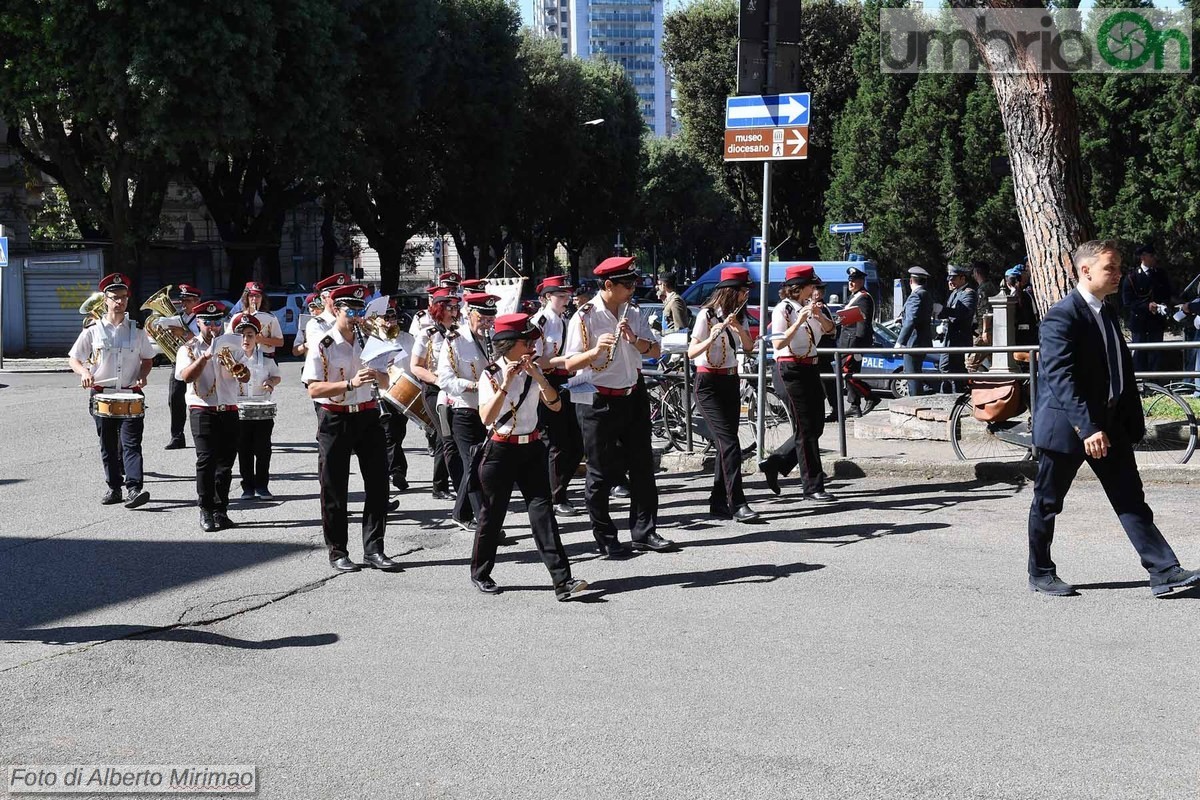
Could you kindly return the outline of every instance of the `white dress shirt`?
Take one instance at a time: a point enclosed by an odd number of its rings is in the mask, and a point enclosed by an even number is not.
[[[280,371],[278,365],[274,359],[266,353],[267,348],[260,346],[255,346],[253,354],[246,354],[244,348],[241,351],[244,358],[243,362],[248,366],[251,372],[249,381],[245,383],[238,383],[239,399],[263,401],[264,400],[273,400],[273,391],[268,391],[262,388],[264,382],[271,378],[280,376]]]
[[[361,350],[354,335],[347,341],[335,325],[318,338],[310,338],[310,345],[302,372],[302,381],[306,384],[313,382],[335,382],[343,384],[354,377],[364,365],[361,359]],[[324,405],[360,405],[375,399],[369,383],[331,397],[315,398],[315,402]]]
[[[145,331],[137,327],[127,316],[121,323],[114,325],[105,319],[101,319],[80,332],[69,353],[71,357],[85,364],[92,364],[91,371],[97,387],[108,391],[128,390],[139,377],[143,360],[153,359],[156,353]]]
[[[507,436],[528,435],[538,428],[538,406],[540,402],[540,390],[529,375],[521,374],[515,378],[502,403],[497,420],[506,414],[520,401],[515,413],[503,425],[494,425],[488,431]],[[497,361],[497,370],[489,371],[479,383],[479,402],[481,407],[488,404],[499,391],[502,384],[504,371],[511,362],[504,357]],[[525,397],[521,398],[523,392]]]
[[[564,349],[567,330],[566,322],[561,315],[555,314],[547,308],[543,308],[531,317],[531,323],[541,331],[542,335],[535,344],[535,354],[537,358],[553,358],[561,356]]]
[[[1097,298],[1078,285],[1077,290],[1093,314],[1100,331],[1106,354],[1106,364],[1108,363],[1109,345],[1107,332],[1109,324],[1102,316],[1103,301]],[[1124,368],[1120,352],[1115,355],[1118,368],[1118,386],[1124,386],[1123,373]],[[1114,337],[1121,336],[1119,329],[1113,331]],[[1113,399],[1110,392],[1110,400]]]
[[[815,313],[804,324],[800,326],[789,341],[784,341],[783,334],[791,326],[802,306],[791,300],[783,300],[772,310],[771,331],[770,335],[776,358],[783,357],[813,357],[812,351],[816,348],[823,334],[819,319]]]
[[[720,369],[736,368],[738,364],[737,352],[741,344],[739,336],[730,328],[726,328],[720,337],[694,359],[693,364],[697,366]],[[692,343],[698,343],[708,338],[714,323],[719,323],[724,317],[722,310],[704,306],[697,315],[692,327]]]
[[[283,338],[281,326],[275,315],[265,311],[259,311],[252,314],[261,325],[261,335],[267,338]],[[258,346],[269,358],[274,358],[275,347],[260,345]],[[232,316],[226,325],[226,333],[236,333],[232,329]]]
[[[617,334],[617,341],[612,350],[601,354],[591,366],[591,381],[595,386],[613,389],[624,389],[633,386],[638,380],[643,356],[634,344]],[[570,320],[564,351],[565,355],[574,355],[585,352],[593,347],[601,335],[608,333],[616,334],[620,318],[608,310],[598,295],[583,306]],[[639,308],[629,304],[625,310],[626,319],[637,338],[652,343],[656,341],[656,337]]]
[[[445,338],[436,372],[440,389],[445,393],[448,404],[454,407],[478,409],[479,403],[478,384],[489,361],[482,341],[468,328],[450,331]]]
[[[211,344],[205,343],[202,337],[195,337],[178,350],[175,371],[176,380],[182,380],[183,371],[205,352],[211,351],[213,355],[195,380],[186,384],[185,401],[189,407],[214,407],[222,405],[236,406],[240,395],[240,382],[221,364],[216,355],[224,348],[228,348],[235,362],[244,363],[247,359],[241,345],[241,336],[223,335],[215,338]]]

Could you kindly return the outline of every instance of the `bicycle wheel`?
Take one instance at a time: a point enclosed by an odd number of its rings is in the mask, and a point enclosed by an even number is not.
[[[948,423],[949,438],[957,458],[966,461],[1019,461],[1032,459],[1032,442],[1028,411],[1004,422],[994,423],[982,422],[974,418],[970,390],[959,397],[952,409]]]
[[[1135,453],[1139,464],[1156,464],[1185,463],[1194,452],[1197,438],[1197,428],[1193,407],[1181,397],[1158,384],[1142,383],[1140,395],[1146,426],[1146,435],[1135,447]]]
[[[652,447],[657,450],[669,450],[675,448],[676,444],[670,434],[668,423],[663,410],[663,392],[660,385],[656,385],[649,390],[649,401]]]
[[[766,409],[764,417],[764,452],[769,453],[778,448],[793,435],[792,419],[787,405],[769,390],[766,396]],[[757,426],[758,412],[756,387],[748,382],[743,382],[743,388],[741,393],[744,412],[739,429],[739,436],[744,452],[757,453]]]
[[[692,411],[691,403],[685,403],[686,398],[682,381],[672,381],[664,390],[660,406],[662,421],[663,435],[670,443],[669,447],[682,450],[686,448],[686,415]],[[693,434],[693,445],[702,444],[703,440]]]

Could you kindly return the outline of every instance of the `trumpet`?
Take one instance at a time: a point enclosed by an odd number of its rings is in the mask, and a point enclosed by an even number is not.
[[[221,365],[234,377],[240,381],[244,381],[249,380],[250,374],[249,368],[245,365],[235,360],[229,347],[222,347],[217,354],[217,358]]]

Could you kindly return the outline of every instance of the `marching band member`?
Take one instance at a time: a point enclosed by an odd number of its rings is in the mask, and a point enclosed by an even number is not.
[[[389,474],[392,485],[400,492],[406,491],[409,487],[407,479],[407,459],[402,445],[407,433],[408,416],[385,401],[381,406],[381,424],[384,430]],[[407,371],[412,354],[402,346],[391,354],[388,365]],[[391,324],[399,325],[399,317],[396,297],[389,299],[389,305],[384,318]]]
[[[195,309],[202,332],[178,350],[175,371],[176,378],[188,384],[186,398],[190,416],[191,429],[196,451],[196,485],[202,531],[209,532],[236,527],[227,515],[229,490],[238,446],[238,421],[237,404],[241,383],[250,379],[250,371],[244,364],[244,352],[214,341],[221,335],[228,308],[222,300],[201,301]]]
[[[446,287],[431,292],[426,326],[420,329],[415,337],[409,372],[424,383],[424,397],[430,417],[436,423],[430,436],[434,468],[432,483],[432,495],[434,499],[453,500],[456,496],[450,492],[452,482],[456,492],[462,479],[461,466],[450,430],[443,429],[443,419],[439,409],[441,393],[437,383],[438,360],[447,332],[453,329],[458,316],[459,298]]]
[[[269,311],[269,302],[264,294],[262,284],[252,281],[246,283],[241,300],[242,313],[249,313],[257,319],[261,330],[256,339],[261,353],[271,360],[275,359],[275,348],[283,346],[284,340],[281,326],[276,316]],[[236,333],[230,325],[226,333]]]
[[[336,273],[321,280],[314,285],[314,292],[322,303],[322,311],[307,322],[305,333],[305,343],[319,341],[334,325],[338,316],[332,300],[332,293],[335,289],[350,284],[350,277],[345,273]]]
[[[588,587],[585,581],[573,578],[551,507],[550,489],[546,467],[547,454],[537,431],[539,404],[555,408],[564,402],[533,361],[533,343],[541,334],[525,314],[511,314],[496,318],[492,341],[499,361],[479,382],[479,416],[490,432],[480,463],[479,475],[484,501],[480,514],[471,561],[471,582],[484,594],[496,594],[501,590],[491,577],[514,482],[520,489],[528,510],[535,545],[551,576],[557,601],[565,601]]]
[[[181,312],[176,316],[157,319],[154,323],[155,328],[174,328],[179,340],[185,341],[200,334],[200,327],[194,312],[201,296],[199,290],[189,284],[181,283],[178,287]],[[170,439],[164,450],[183,449],[186,445],[184,430],[188,417],[186,398],[186,383],[177,379],[172,370],[168,382],[168,400],[170,411]]]
[[[696,401],[708,427],[715,437],[718,451],[710,500],[710,515],[747,522],[759,519],[759,515],[746,503],[741,472],[741,446],[738,435],[741,412],[740,380],[738,376],[738,349],[748,352],[753,348],[753,341],[745,325],[744,309],[749,295],[749,271],[741,266],[721,269],[721,279],[713,293],[698,314],[692,327],[688,355],[697,368]]]
[[[657,492],[652,463],[649,398],[640,371],[642,357],[658,357],[661,347],[641,312],[632,302],[638,279],[632,257],[614,257],[605,260],[593,270],[603,287],[598,295],[582,307],[570,321],[564,353],[569,356],[565,368],[573,371],[590,367],[596,391],[592,404],[578,404],[577,411],[587,454],[586,501],[598,549],[603,555],[616,556],[627,554],[628,548],[618,541],[616,528],[609,513],[609,492],[628,475],[631,533],[634,549],[662,551],[674,548],[674,543],[657,534]]]
[[[469,480],[471,459],[475,448],[482,445],[485,439],[485,431],[479,416],[479,383],[489,362],[491,348],[489,338],[496,314],[497,297],[483,292],[473,292],[464,297],[467,313],[467,326],[447,331],[437,369],[438,385],[445,394],[449,411],[450,430],[464,477],[458,488],[451,520],[462,529],[471,531],[479,516],[481,497],[472,488],[473,481]]]
[[[817,361],[813,353],[822,335],[830,333],[836,328],[832,320],[820,313],[820,303],[805,304],[821,281],[810,264],[787,267],[780,302],[773,310],[770,335],[784,392],[780,396],[789,406],[792,415],[793,437],[758,464],[771,491],[779,495],[778,475],[787,474],[799,463],[802,468],[803,494],[806,499],[828,502],[837,499],[825,490],[818,441],[823,430],[825,397]]]
[[[387,459],[378,406],[377,392],[388,387],[387,373],[368,368],[361,362],[363,334],[358,328],[365,313],[365,286],[349,283],[332,290],[330,296],[337,315],[334,325],[318,339],[312,339],[302,375],[310,396],[319,406],[318,447],[323,531],[332,569],[341,572],[355,572],[361,569],[348,555],[348,489],[351,455],[358,458],[365,490],[362,529],[364,557],[367,566],[386,571],[398,571],[401,565],[386,556],[383,551],[388,503]]]
[[[580,513],[571,503],[568,496],[569,484],[582,460],[584,449],[578,419],[568,393],[572,374],[566,367],[567,357],[563,355],[567,328],[565,316],[573,288],[567,281],[567,276],[558,275],[545,278],[536,288],[543,306],[530,320],[541,333],[534,346],[538,364],[563,401],[555,411],[544,405],[538,406],[539,426],[547,438],[549,458],[549,475],[554,511],[559,516],[576,517]]]
[[[272,497],[269,487],[270,467],[274,418],[260,419],[239,419],[237,456],[242,490],[241,500],[253,499],[256,495],[262,498]],[[243,362],[250,370],[250,377],[246,382],[238,384],[238,403],[247,400],[269,400],[273,395],[273,389],[282,381],[276,361],[268,355],[262,342],[262,330],[259,319],[251,312],[242,312],[231,319],[229,330],[242,337]]]
[[[298,326],[294,340],[292,352],[294,356],[303,357],[307,354],[306,334],[307,320],[304,325]],[[324,302],[315,294],[310,294],[306,297],[305,304],[308,312],[312,317],[316,317],[320,315],[324,309]]]
[[[440,289],[445,289],[452,295],[458,295],[462,281],[458,274],[453,272],[444,272],[439,275],[438,280],[434,285],[429,286],[426,290],[431,296]],[[432,309],[421,309],[414,315],[409,328],[409,333],[416,338],[422,330],[434,323],[431,314]]]
[[[153,363],[154,351],[147,334],[126,316],[132,282],[120,272],[103,276],[98,286],[105,299],[105,313],[100,319],[80,332],[69,353],[71,369],[80,377],[80,385],[92,394],[102,393],[109,388],[120,391],[141,393]],[[141,445],[144,428],[144,417],[110,418],[99,416],[93,411],[107,489],[101,502],[106,505],[120,503],[123,499],[127,508],[136,508],[148,501],[150,495],[143,487],[143,463]]]

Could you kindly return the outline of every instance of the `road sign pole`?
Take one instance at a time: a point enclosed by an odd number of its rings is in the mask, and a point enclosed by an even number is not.
[[[770,321],[767,315],[771,245],[770,232],[771,206],[771,161],[764,161],[763,168],[762,251],[760,281],[759,327],[756,434],[757,444],[757,457],[760,462],[766,457],[765,444],[765,427],[767,378],[767,333]],[[775,90],[775,60],[777,40],[778,0],[770,0],[768,11],[766,69],[766,94],[773,94]]]

